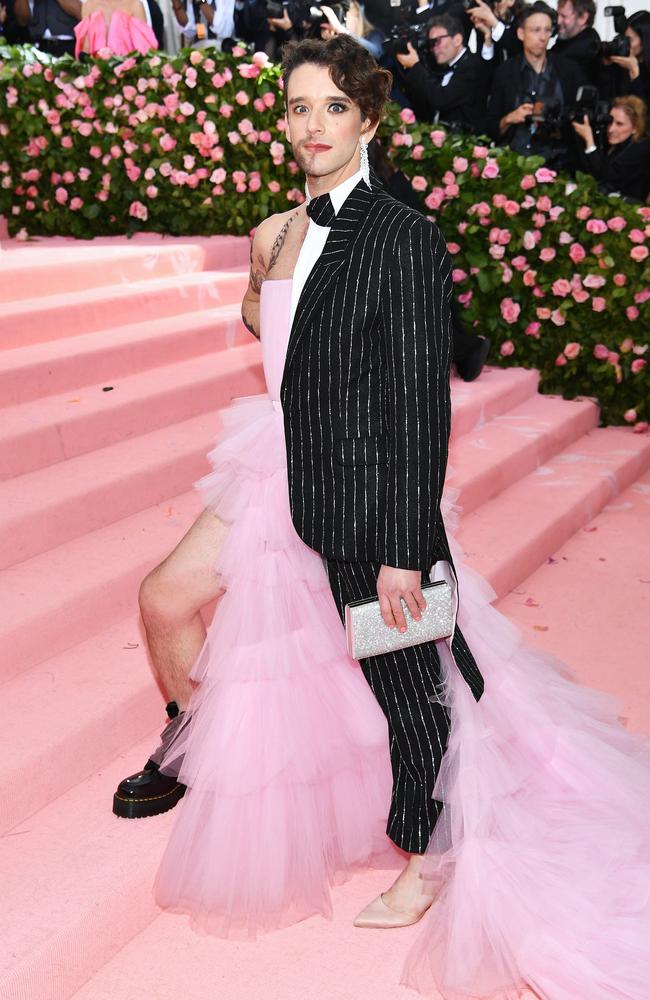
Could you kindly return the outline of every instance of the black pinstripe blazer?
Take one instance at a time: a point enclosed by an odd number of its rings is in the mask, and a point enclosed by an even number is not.
[[[452,560],[439,509],[446,468],[450,424],[451,294],[451,261],[439,229],[424,217],[386,194],[372,174],[372,192],[362,180],[351,193],[334,220],[325,247],[302,289],[291,329],[281,391],[285,425],[292,518],[299,536],[312,548],[330,558],[354,562],[375,562],[401,568],[428,570],[437,559]],[[458,629],[451,648],[476,697],[482,692],[482,678]]]

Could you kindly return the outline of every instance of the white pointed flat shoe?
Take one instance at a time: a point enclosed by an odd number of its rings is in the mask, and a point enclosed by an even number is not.
[[[367,905],[357,916],[353,922],[354,926],[360,928],[371,928],[384,929],[408,926],[418,922],[429,908],[430,903],[422,910],[418,912],[400,912],[393,909],[385,903],[382,893],[377,898]]]

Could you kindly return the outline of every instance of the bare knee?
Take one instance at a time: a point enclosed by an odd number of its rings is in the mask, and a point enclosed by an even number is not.
[[[149,629],[165,630],[180,624],[192,617],[199,609],[189,606],[181,589],[175,580],[173,574],[167,572],[164,563],[150,572],[141,583],[138,600],[141,614],[145,626]]]

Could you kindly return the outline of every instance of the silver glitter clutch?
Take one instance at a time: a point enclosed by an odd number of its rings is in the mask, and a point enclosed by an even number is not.
[[[445,579],[422,585],[426,606],[419,621],[414,620],[404,602],[402,602],[407,628],[406,632],[401,633],[395,628],[390,629],[384,623],[376,597],[349,603],[345,608],[345,622],[348,652],[352,658],[359,659],[449,637],[452,633],[454,622],[452,591]]]

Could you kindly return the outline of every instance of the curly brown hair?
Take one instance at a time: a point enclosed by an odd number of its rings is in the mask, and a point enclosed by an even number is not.
[[[346,35],[338,35],[328,40],[307,39],[297,42],[290,42],[283,48],[282,73],[286,97],[290,75],[296,68],[306,63],[327,67],[333,83],[359,107],[364,118],[368,118],[374,124],[381,120],[392,85],[392,76],[390,72],[379,67],[376,61],[365,48]]]

